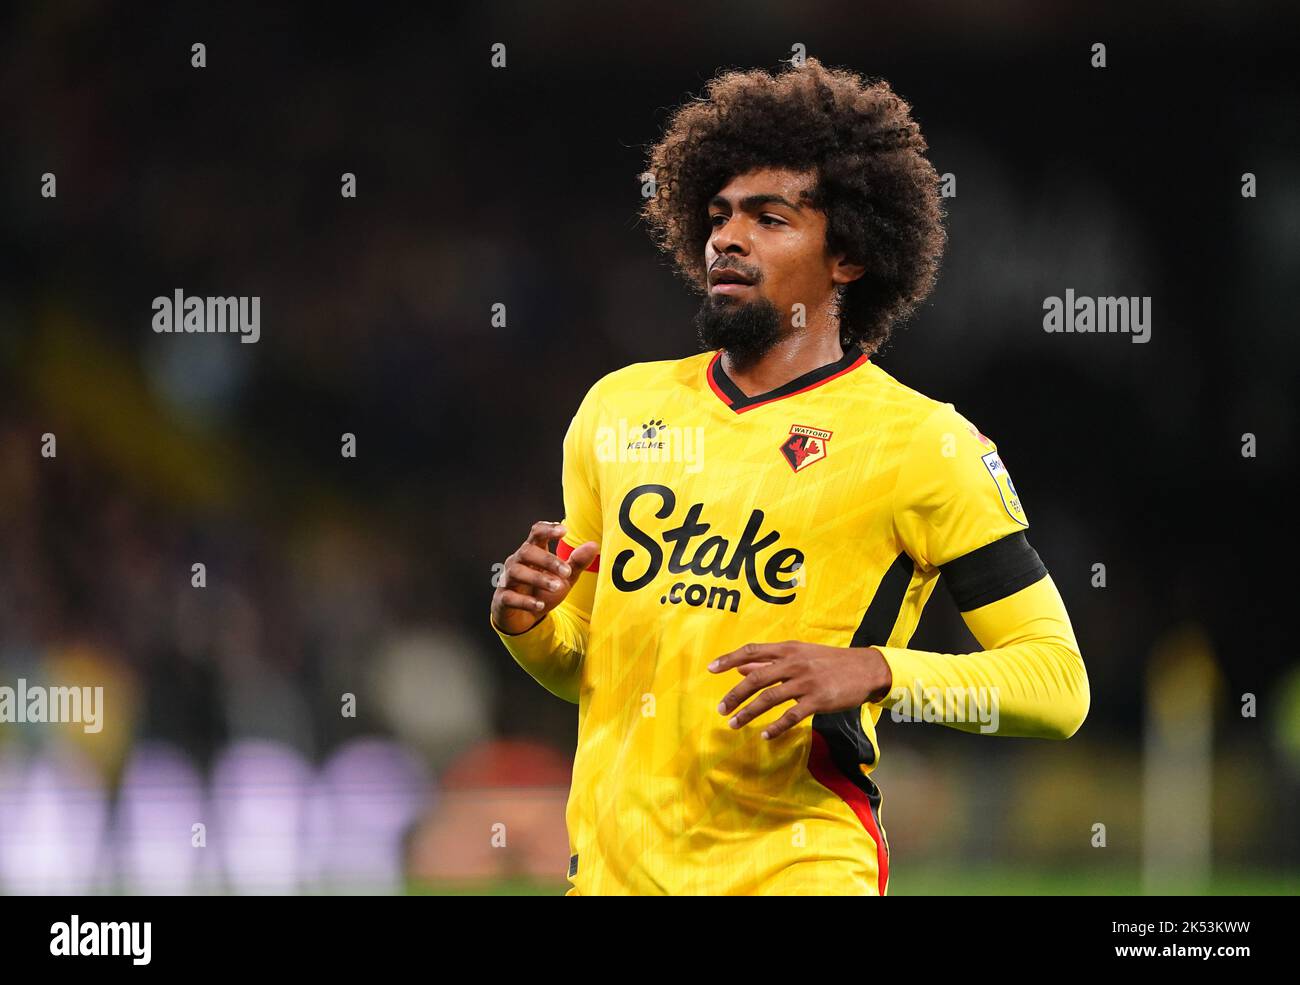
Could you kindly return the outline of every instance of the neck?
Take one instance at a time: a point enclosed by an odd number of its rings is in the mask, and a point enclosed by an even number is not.
[[[839,342],[837,330],[813,334],[806,331],[796,331],[789,334],[753,365],[739,371],[735,369],[726,350],[722,355],[722,367],[726,374],[747,397],[768,392],[804,374],[841,358],[845,353]]]

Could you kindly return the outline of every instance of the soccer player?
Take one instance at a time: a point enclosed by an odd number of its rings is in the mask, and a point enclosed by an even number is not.
[[[870,776],[882,756],[876,728],[883,709],[902,706],[910,718],[988,734],[1066,739],[1080,727],[1090,703],[1086,670],[1061,596],[1026,535],[1028,519],[995,444],[954,408],[903,385],[871,360],[891,331],[930,292],[945,240],[935,172],[909,106],[887,85],[809,60],[777,72],[726,72],[675,113],[649,158],[655,191],[643,210],[657,243],[703,297],[695,324],[705,351],[685,359],[633,364],[603,377],[587,391],[563,441],[563,522],[539,521],[507,560],[492,599],[491,623],[516,661],[552,693],[578,704],[579,729],[568,811],[570,894],[886,894],[890,867],[879,789]],[[962,655],[917,651],[907,645],[940,574],[983,650]]]

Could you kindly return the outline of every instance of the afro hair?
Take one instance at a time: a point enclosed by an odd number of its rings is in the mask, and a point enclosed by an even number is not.
[[[648,170],[656,191],[641,210],[655,244],[672,259],[679,274],[701,295],[707,290],[704,249],[711,232],[707,203],[732,177],[760,168],[816,169],[811,205],[827,216],[827,254],[844,253],[848,261],[866,266],[863,276],[839,289],[840,343],[876,353],[888,339],[893,326],[904,321],[932,290],[946,241],[937,174],[925,154],[927,146],[908,104],[883,80],[866,79],[846,70],[827,68],[811,56],[799,64],[787,63],[775,74],[758,70],[721,72],[708,83],[705,94],[675,109],[660,141],[649,150]]]

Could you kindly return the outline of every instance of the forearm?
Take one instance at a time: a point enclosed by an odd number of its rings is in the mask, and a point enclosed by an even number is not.
[[[963,731],[1027,737],[1068,738],[1076,732],[1086,716],[1091,701],[1086,671],[1065,607],[1049,575],[999,601],[962,614],[984,651],[964,654],[948,654],[885,646],[878,648],[891,669],[893,685],[882,705],[906,710],[908,717],[936,720]],[[950,712],[934,719],[917,713],[927,706]],[[985,709],[993,715],[969,715],[972,707]],[[964,707],[967,714],[951,713]]]

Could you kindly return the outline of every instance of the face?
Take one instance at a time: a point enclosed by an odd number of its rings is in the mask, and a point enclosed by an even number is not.
[[[707,348],[725,348],[738,370],[755,361],[789,333],[795,304],[802,304],[809,317],[829,303],[836,287],[860,276],[863,268],[845,263],[843,257],[829,255],[826,248],[826,215],[812,208],[805,197],[814,189],[815,171],[764,168],[737,175],[727,182],[707,205],[712,232],[704,248],[709,289],[695,322],[702,342]],[[727,282],[728,276],[743,282]]]

